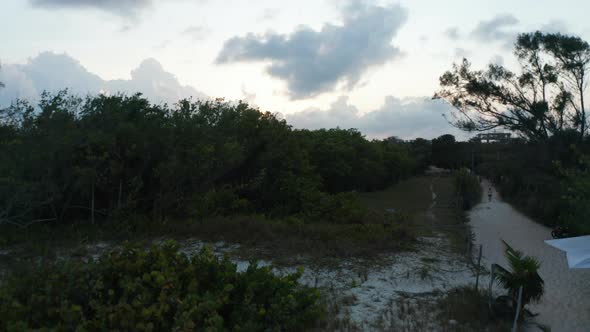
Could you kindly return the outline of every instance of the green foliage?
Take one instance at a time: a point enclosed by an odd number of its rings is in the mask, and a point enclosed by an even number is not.
[[[524,33],[519,35],[516,42],[514,53],[520,63],[520,73],[515,73],[501,65],[490,64],[486,70],[473,70],[470,63],[465,58],[460,64],[454,64],[452,70],[445,72],[440,78],[441,89],[435,94],[435,98],[442,98],[458,109],[455,126],[467,131],[485,131],[500,127],[513,131],[531,141],[542,141],[571,128],[578,132],[578,138],[582,139],[587,131],[587,117],[584,98],[590,64],[590,45],[578,37],[537,31],[533,33]]]
[[[403,142],[396,142],[391,140],[381,141],[368,141],[356,130],[328,129],[315,130],[317,131],[301,130],[296,132],[310,158],[310,162],[322,180],[322,189],[330,193],[354,190],[363,191],[370,191],[384,188],[396,181],[407,176],[412,172],[414,165],[410,152]]]
[[[443,297],[438,300],[437,307],[433,309],[437,314],[440,325],[445,327],[447,331],[510,331],[512,321],[500,319],[489,308],[490,295],[486,291],[476,290],[471,286],[464,286],[449,290]],[[455,323],[449,325],[449,320]]]
[[[142,215],[154,220],[180,219],[189,217],[202,218],[250,213],[261,213],[280,218],[290,214],[321,221],[340,208],[337,218],[359,218],[355,204],[344,192],[373,190],[385,187],[415,172],[419,165],[413,156],[415,151],[404,142],[367,140],[357,130],[293,130],[286,122],[267,112],[262,112],[243,103],[235,104],[218,101],[181,101],[173,106],[151,104],[139,94],[131,96],[118,95],[78,98],[63,91],[56,94],[43,93],[37,109],[22,100],[0,111],[0,222],[27,226],[32,221],[53,220],[59,223],[86,220],[99,221],[123,215]]]
[[[67,331],[77,330],[88,331],[121,330],[148,331],[270,331],[299,331],[307,329],[314,325],[324,312],[318,291],[300,285],[297,281],[303,271],[280,277],[273,274],[270,267],[257,267],[254,261],[244,272],[236,273],[236,266],[226,258],[218,260],[208,248],[189,258],[178,251],[178,245],[170,242],[146,250],[129,245],[113,250],[96,261],[59,263],[54,265],[41,265],[15,273],[0,285],[0,331],[23,331],[44,330]]]
[[[558,161],[565,168],[576,168],[576,151],[571,149],[573,142],[581,151],[585,151],[589,148],[585,142],[577,142],[577,134],[574,138],[567,134],[555,136],[543,143],[483,144],[476,148],[476,171],[491,180],[499,191],[503,199],[513,204],[520,210],[542,224],[553,226],[559,222],[560,217],[566,210],[565,203],[562,197],[564,193],[561,183],[561,177],[554,162]]]
[[[510,271],[499,265],[495,264],[495,273],[494,277],[507,291],[516,304],[518,298],[519,288],[523,286],[522,304],[523,308],[527,304],[531,302],[539,301],[544,293],[544,282],[538,273],[540,266],[540,262],[534,257],[530,256],[526,256],[521,252],[514,249],[504,241],[505,249],[505,256],[507,259],[510,267]]]
[[[482,189],[478,177],[470,173],[469,169],[463,168],[456,172],[455,173],[455,188],[458,195],[462,203],[462,209],[467,210],[476,205],[481,200],[482,194]]]
[[[569,227],[574,234],[590,234],[590,157],[585,155],[580,158],[578,165],[571,168],[565,169],[558,163],[562,177],[563,196],[560,198],[564,207],[563,211],[560,215],[560,223]]]
[[[431,160],[432,164],[438,167],[448,169],[458,169],[462,167],[472,168],[473,147],[468,142],[456,142],[454,136],[447,134],[432,140],[431,151]]]

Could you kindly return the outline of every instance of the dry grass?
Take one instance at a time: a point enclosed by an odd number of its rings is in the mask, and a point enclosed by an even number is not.
[[[415,239],[405,227],[397,225],[368,224],[364,225],[352,224],[293,224],[287,221],[268,220],[259,216],[242,216],[240,217],[217,218],[198,223],[185,223],[181,226],[176,225],[174,233],[176,236],[200,238],[204,240],[215,241],[222,240],[227,242],[240,244],[245,248],[256,248],[258,256],[275,260],[304,254],[313,257],[371,257],[377,253],[388,252],[394,252],[407,249]]]
[[[387,209],[394,208],[407,216],[405,226],[416,236],[431,236],[442,233],[449,237],[454,248],[459,252],[467,252],[468,239],[470,238],[470,231],[467,225],[464,213],[457,204],[457,200],[453,176],[420,176],[403,181],[383,191],[361,194],[361,200],[368,207],[376,211],[383,211]],[[436,193],[436,198],[433,202],[432,192]]]
[[[355,257],[372,257],[379,253],[400,251],[409,249],[415,238],[405,225],[375,223],[361,224],[303,224],[294,219],[268,219],[259,215],[218,217],[200,221],[170,221],[163,223],[142,220],[122,225],[111,223],[98,226],[45,228],[34,230],[19,230],[18,238],[12,239],[12,247],[19,252],[19,256],[33,256],[38,257],[55,256],[55,252],[61,250],[69,251],[74,250],[82,244],[103,241],[118,243],[125,241],[149,241],[155,238],[166,237],[181,240],[188,238],[197,238],[209,242],[223,241],[241,245],[244,257],[255,256],[261,259],[270,259],[280,264],[290,263],[290,259],[303,255],[319,260],[324,259]],[[0,254],[0,266],[4,262]]]
[[[408,294],[392,300],[388,305],[388,309],[384,311],[379,326],[378,330],[405,331],[453,331],[466,332],[485,331],[492,332],[509,331],[511,326],[510,322],[494,318],[488,309],[488,297],[484,294],[476,291],[470,287],[459,287],[444,293],[438,292],[419,294]]]
[[[370,208],[381,211],[389,208],[393,208],[412,215],[420,214],[427,210],[431,202],[431,193],[429,187],[433,178],[422,176],[405,180],[393,186],[382,191],[363,193],[360,195],[363,203]]]

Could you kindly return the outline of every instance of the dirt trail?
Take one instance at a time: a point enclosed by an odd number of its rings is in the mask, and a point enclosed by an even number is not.
[[[551,239],[550,229],[534,222],[516,210],[507,203],[503,202],[496,191],[492,189],[492,201],[488,201],[487,193],[490,185],[487,181],[482,181],[484,196],[481,203],[470,212],[470,220],[475,236],[475,243],[483,245],[483,254],[487,268],[492,263],[498,263],[503,266],[507,266],[501,238],[517,249],[528,255],[533,255],[541,261],[540,275],[545,280],[545,295],[539,304],[531,306],[532,312],[539,312],[537,322],[549,325],[553,331],[590,331],[590,269],[568,269],[565,253],[545,244],[544,240]]]

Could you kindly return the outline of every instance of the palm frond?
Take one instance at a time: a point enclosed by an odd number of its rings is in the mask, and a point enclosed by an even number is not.
[[[544,292],[544,282],[538,273],[540,266],[539,260],[531,256],[526,256],[520,251],[513,248],[506,242],[502,240],[505,247],[505,255],[509,265],[509,270],[495,263],[495,268],[497,272],[494,278],[497,282],[507,290],[511,297],[516,298],[520,287],[523,286],[523,303],[527,303],[540,300]]]

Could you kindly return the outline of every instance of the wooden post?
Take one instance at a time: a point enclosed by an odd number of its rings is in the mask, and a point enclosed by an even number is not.
[[[517,330],[517,326],[518,318],[520,313],[521,305],[522,300],[523,286],[520,286],[519,291],[518,299],[517,304],[517,308],[512,329],[512,332],[516,332]]]
[[[476,271],[476,278],[475,289],[477,292],[478,288],[479,280],[481,261],[482,255],[482,245],[479,246],[479,251],[477,264]]]

